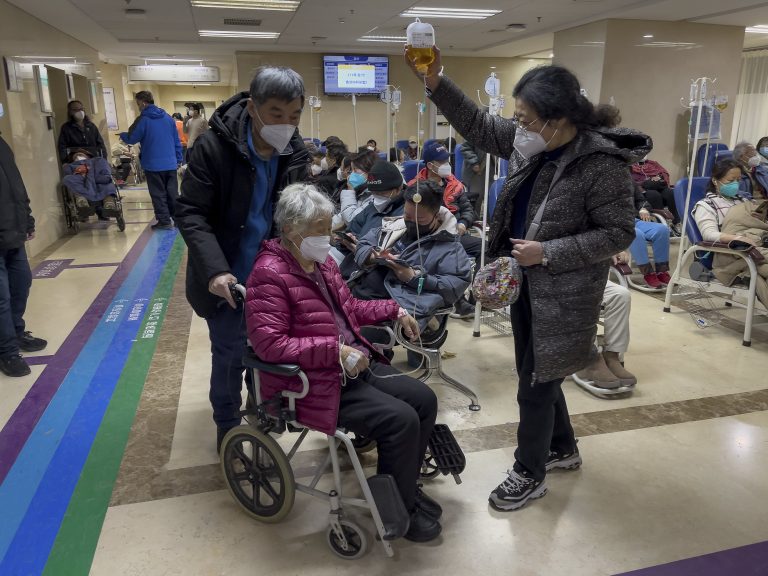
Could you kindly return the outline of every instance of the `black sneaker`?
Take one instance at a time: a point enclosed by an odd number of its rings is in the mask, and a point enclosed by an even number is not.
[[[16,337],[18,346],[22,351],[29,352],[33,352],[40,351],[46,348],[47,344],[46,340],[32,336],[30,331],[25,331]]]
[[[428,542],[435,539],[440,535],[442,528],[439,522],[419,507],[417,506],[410,515],[410,523],[409,528],[404,537],[406,539],[414,542],[421,543]]]
[[[423,511],[437,521],[441,518],[443,510],[439,503],[424,493],[420,484],[419,483],[416,493],[416,505]]]
[[[582,463],[582,459],[578,451],[578,450],[566,453],[551,450],[547,461],[545,465],[547,472],[555,469],[574,470],[579,468]]]
[[[489,502],[494,509],[501,511],[507,511],[516,510],[522,507],[530,500],[539,498],[545,495],[547,491],[547,487],[544,480],[538,481],[531,477],[519,473],[514,470],[508,470],[508,476],[491,494],[489,498]]]
[[[157,222],[157,223],[151,225],[151,229],[156,230],[172,230],[175,226],[170,222],[165,223],[161,222]]]
[[[474,318],[475,311],[475,307],[466,300],[462,298],[454,306],[454,311],[449,314],[450,318],[459,319],[467,319]]]
[[[12,377],[22,377],[30,374],[31,370],[25,360],[18,354],[13,354],[0,358],[0,370],[6,375]]]
[[[217,453],[220,453],[221,447],[223,440],[227,434],[231,429],[236,426],[231,426],[229,427],[217,427],[217,440],[216,445]]]

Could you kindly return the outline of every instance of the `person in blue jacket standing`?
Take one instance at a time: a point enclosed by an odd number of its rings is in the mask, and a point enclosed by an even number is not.
[[[141,144],[140,160],[146,174],[147,183],[157,222],[152,225],[152,229],[171,229],[173,225],[172,220],[175,210],[175,204],[178,192],[177,168],[183,163],[182,148],[175,122],[171,116],[154,104],[153,95],[148,91],[140,91],[134,96],[141,115],[126,132],[120,134],[121,140],[127,144]]]

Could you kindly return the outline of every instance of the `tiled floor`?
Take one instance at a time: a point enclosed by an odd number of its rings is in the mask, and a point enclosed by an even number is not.
[[[521,576],[611,575],[768,540],[766,467],[768,447],[768,329],[757,328],[752,348],[742,347],[740,333],[724,326],[699,330],[686,312],[662,313],[659,299],[633,291],[632,344],[625,363],[640,379],[634,395],[616,400],[595,399],[568,380],[564,387],[585,462],[581,471],[549,475],[549,495],[519,512],[504,514],[489,510],[486,497],[512,463],[517,417],[512,340],[484,327],[482,338],[472,338],[472,324],[451,320],[445,369],[477,392],[483,410],[470,413],[465,397],[437,383],[441,421],[450,425],[468,455],[461,486],[442,476],[425,486],[445,507],[443,536],[428,546],[396,541],[396,558],[387,559],[364,512],[355,515],[369,534],[369,554],[353,563],[337,559],[326,546],[327,504],[300,493],[289,517],[279,525],[260,525],[244,514],[225,490],[216,454],[207,394],[210,360],[206,323],[193,315],[184,298],[184,263],[171,236],[149,233],[146,191],[126,193],[128,229],[121,235],[114,226],[89,228],[47,250],[37,260],[73,260],[72,265],[106,264],[110,266],[63,269],[56,277],[35,279],[26,318],[32,331],[50,340],[29,377],[13,380],[0,376],[0,439],[4,456],[19,434],[9,428],[27,408],[41,403],[37,383],[57,377],[64,383],[42,408],[26,447],[57,438],[48,457],[21,449],[11,461],[1,459],[0,574],[162,575],[317,574],[462,574],[474,571]],[[112,383],[107,376],[111,366],[99,356],[91,360],[101,368],[85,380],[94,402],[103,395],[103,413],[87,435],[75,418],[65,430],[53,425],[56,406],[66,406],[79,381],[89,373],[89,350],[102,344],[104,358],[123,357]],[[126,317],[109,345],[92,341],[101,332],[132,281],[136,287],[123,304],[137,311],[140,328]],[[297,456],[296,473],[302,477],[323,453],[324,437],[313,435]],[[162,311],[153,332],[148,331],[142,289]],[[42,508],[51,480],[63,499],[58,511]],[[72,456],[50,481],[52,462],[83,451],[80,462]],[[127,274],[143,266],[147,271],[142,281]],[[13,476],[26,457],[29,475]],[[68,364],[63,360],[77,347],[83,351]],[[675,564],[668,574],[690,574]],[[728,568],[724,574],[746,574],[742,568]],[[287,448],[291,434],[278,441]],[[87,324],[91,331],[75,339]]]

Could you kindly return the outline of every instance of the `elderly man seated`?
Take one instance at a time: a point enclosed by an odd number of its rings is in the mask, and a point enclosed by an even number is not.
[[[423,181],[408,188],[404,194],[405,204],[403,217],[384,219],[381,227],[373,229],[358,242],[354,259],[361,270],[349,279],[355,296],[366,299],[392,298],[419,320],[422,330],[426,328],[431,317],[437,310],[452,306],[462,297],[471,280],[471,261],[456,235],[456,219],[442,203],[443,190],[433,182]]]
[[[80,149],[72,154],[72,161],[64,165],[63,170],[64,174],[63,183],[74,196],[79,218],[84,219],[93,213],[94,206],[103,206],[103,216],[108,217],[118,215],[116,201],[116,188],[112,180],[111,167],[105,158],[93,157],[87,150]]]
[[[755,146],[747,142],[741,142],[734,147],[733,152],[733,159],[738,163],[742,173],[739,186],[739,191],[757,200],[768,199],[768,167],[762,164],[763,161]]]

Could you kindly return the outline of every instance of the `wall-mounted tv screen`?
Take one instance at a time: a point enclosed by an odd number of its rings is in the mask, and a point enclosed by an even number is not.
[[[385,89],[388,82],[388,56],[334,55],[324,55],[324,91],[326,95],[378,95]]]

